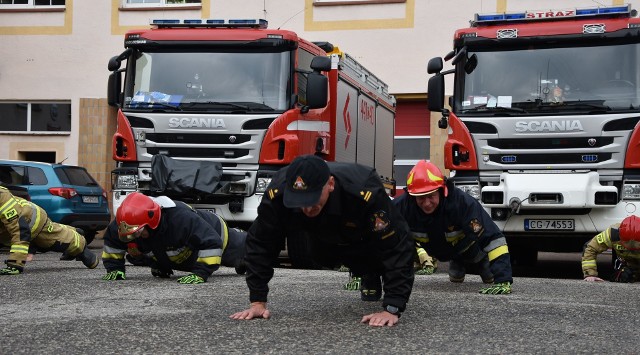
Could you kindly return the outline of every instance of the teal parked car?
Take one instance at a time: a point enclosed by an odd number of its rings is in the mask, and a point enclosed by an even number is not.
[[[85,168],[77,166],[26,161],[10,160],[0,160],[0,182],[20,186],[26,188],[33,203],[37,204],[45,210],[52,221],[83,229],[87,243],[91,243],[98,232],[106,228],[111,219],[106,192]]]

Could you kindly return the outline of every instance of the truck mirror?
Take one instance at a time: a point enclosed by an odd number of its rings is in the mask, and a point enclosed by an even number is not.
[[[455,51],[451,50],[453,51],[451,51],[445,55],[444,60],[445,61],[447,61],[451,59],[455,56]]]
[[[464,66],[465,72],[468,74],[472,73],[475,68],[476,68],[478,63],[477,56],[476,54],[473,54],[467,61]]]
[[[443,61],[441,57],[434,57],[429,60],[427,69],[429,74],[433,74],[440,73],[440,72],[443,68]]]
[[[467,57],[467,49],[465,46],[458,51],[458,53],[453,57],[451,65],[455,65],[463,59]]]
[[[428,84],[428,109],[433,112],[442,112],[444,105],[444,75],[439,73],[434,75],[429,79]]]
[[[111,58],[108,63],[108,70],[112,72],[117,70],[120,69],[121,63],[118,56],[115,56]]]
[[[331,58],[326,56],[317,56],[312,59],[310,66],[311,68],[312,69],[316,71],[327,71],[331,70]]]
[[[117,71],[113,71],[109,76],[108,81],[107,97],[108,101],[108,105],[117,107],[120,103],[121,89],[121,73]]]
[[[308,74],[307,78],[306,97],[306,104],[305,106],[309,109],[314,109],[326,107],[328,102],[328,78],[325,76],[317,72],[313,72]]]

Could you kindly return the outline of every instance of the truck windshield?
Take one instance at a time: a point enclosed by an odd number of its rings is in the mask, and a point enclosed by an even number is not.
[[[601,46],[560,48],[539,47],[531,46],[525,49],[519,48],[508,51],[469,51],[468,55],[477,54],[477,67],[463,78],[463,91],[455,104],[458,114],[473,113],[494,113],[503,115],[534,114],[567,114],[639,110],[640,103],[639,93],[640,73],[639,64],[640,48],[639,44],[621,44]]]
[[[125,108],[140,109],[232,111],[283,111],[289,108],[291,70],[290,61],[290,52],[272,53],[216,53],[196,52],[192,53],[156,52],[137,52],[135,63],[128,68],[127,85],[125,92]]]

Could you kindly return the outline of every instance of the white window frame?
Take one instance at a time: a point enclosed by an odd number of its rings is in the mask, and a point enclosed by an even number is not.
[[[145,3],[130,3],[130,0],[121,0],[121,6],[125,8],[134,8],[157,7],[173,7],[196,6],[202,6],[202,1],[199,3],[170,3],[171,0],[141,0],[144,1],[150,1]]]
[[[405,3],[406,0],[313,0],[313,6],[330,5],[360,5],[381,4]]]
[[[5,102],[0,102],[0,103],[5,104],[23,104],[27,105],[27,118],[26,116],[27,122],[26,130],[22,131],[0,131],[0,133],[5,134],[12,134],[16,135],[25,134],[31,134],[38,133],[36,134],[59,135],[69,135],[72,131],[36,131],[31,129],[32,123],[32,104],[58,104],[71,105],[70,101],[24,101],[17,102],[7,101]],[[73,123],[71,117],[71,126]]]
[[[65,9],[66,7],[66,2],[65,0],[65,5],[35,5],[35,0],[28,0],[28,4],[0,4],[0,9]]]

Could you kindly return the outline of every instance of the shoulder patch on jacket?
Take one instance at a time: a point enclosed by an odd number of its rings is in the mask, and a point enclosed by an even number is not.
[[[475,218],[470,221],[469,226],[474,233],[479,233],[483,228],[478,219]]]
[[[271,200],[272,200],[282,191],[278,188],[271,188],[267,190],[267,197],[268,195]]]
[[[362,190],[364,191],[360,191],[360,195],[366,202],[370,202],[369,201],[372,196],[372,192],[367,190]]]
[[[390,223],[386,211],[381,210],[376,212],[375,212],[371,218],[372,223],[373,227],[373,231],[376,232],[384,231],[389,227]]]

